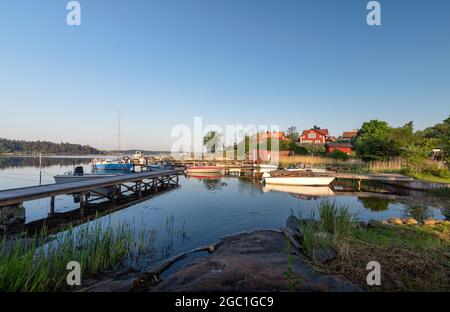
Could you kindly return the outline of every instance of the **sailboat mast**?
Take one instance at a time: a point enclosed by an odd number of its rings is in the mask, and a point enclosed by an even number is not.
[[[117,155],[118,159],[120,158],[121,148],[121,117],[121,113],[122,112],[118,111],[118,129],[117,138],[118,148]]]
[[[118,150],[120,153],[121,149],[121,115],[119,110],[118,121]]]

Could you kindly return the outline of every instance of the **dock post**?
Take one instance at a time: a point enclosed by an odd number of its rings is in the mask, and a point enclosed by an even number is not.
[[[111,203],[113,207],[114,207],[116,203],[117,191],[117,186],[115,186],[114,188],[113,186],[112,192]]]
[[[85,193],[80,193],[80,210],[81,216],[84,216],[84,209],[86,205],[86,197]]]
[[[136,182],[136,186],[138,198],[141,198],[142,197],[141,188],[141,182],[139,181],[140,182]]]
[[[361,190],[361,179],[358,179],[357,183],[358,191],[359,193]]]
[[[52,196],[50,200],[50,213],[52,216],[55,212],[55,196]]]

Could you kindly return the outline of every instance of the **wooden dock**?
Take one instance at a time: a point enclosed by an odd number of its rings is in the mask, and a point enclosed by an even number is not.
[[[184,171],[177,168],[177,170],[172,170],[154,171],[121,175],[77,182],[41,185],[0,191],[0,208],[6,206],[21,205],[23,202],[50,197],[53,206],[55,196],[70,194],[80,194],[81,199],[80,204],[82,207],[85,203],[85,195],[91,192],[95,193],[95,189],[104,188],[111,188],[113,192],[113,196],[122,196],[123,190],[133,192],[139,195],[141,191],[158,187],[165,184],[178,184],[178,175]],[[129,186],[130,182],[135,185]]]

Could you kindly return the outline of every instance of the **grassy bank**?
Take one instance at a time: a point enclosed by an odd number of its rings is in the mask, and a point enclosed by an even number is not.
[[[133,256],[144,253],[152,248],[153,240],[152,231],[147,231],[143,227],[137,234],[133,225],[128,223],[103,225],[99,220],[78,228],[67,227],[65,232],[59,234],[50,240],[44,231],[35,237],[21,239],[14,242],[8,241],[5,237],[0,240],[0,291],[61,291],[66,289],[66,277],[68,273],[66,266],[70,261],[76,261],[80,263],[83,278],[92,276],[108,270],[112,270],[124,264],[126,260]],[[50,241],[42,246],[37,242]]]
[[[332,274],[339,275],[369,291],[417,291],[450,290],[450,226],[448,222],[431,225],[389,225],[378,222],[372,222],[368,228],[360,227],[345,207],[337,207],[334,203],[322,202],[319,210],[320,218],[317,224],[310,222],[304,228],[302,243],[305,253],[311,261],[319,270]],[[366,279],[368,272],[365,267],[369,261],[378,261],[381,265],[382,280],[380,286],[367,286]],[[337,252],[337,258],[324,264],[317,261],[314,256],[318,249],[331,248]]]

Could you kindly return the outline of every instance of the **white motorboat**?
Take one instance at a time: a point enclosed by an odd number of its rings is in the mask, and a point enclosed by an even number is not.
[[[80,166],[75,168],[74,172],[68,172],[64,174],[54,176],[55,181],[57,184],[61,183],[65,183],[78,182],[88,180],[99,179],[118,176],[118,174],[96,174],[84,173],[83,167]],[[97,188],[92,191],[104,196],[107,196],[111,194],[112,190],[111,188]]]
[[[267,184],[288,185],[313,186],[328,186],[336,177],[323,175],[309,171],[287,171],[273,171],[269,173],[263,173],[263,183]]]

